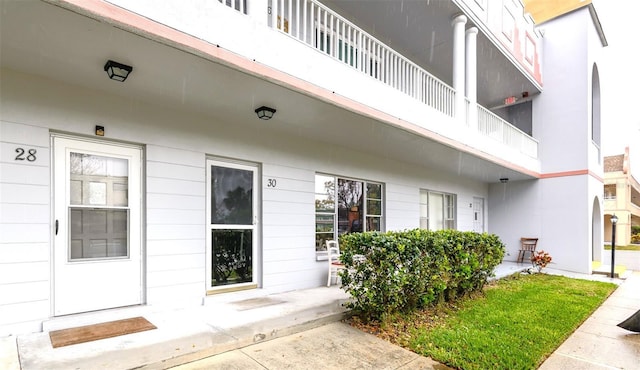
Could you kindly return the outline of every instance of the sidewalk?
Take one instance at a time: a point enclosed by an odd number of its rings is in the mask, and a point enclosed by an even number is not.
[[[640,335],[615,326],[619,323],[640,309],[640,272],[633,272],[616,290],[542,365],[539,369],[544,370],[562,369],[567,370],[626,369],[640,369]]]
[[[265,296],[259,289],[208,297],[204,306],[186,310],[168,310],[145,306],[58,318],[44,323],[44,332],[0,339],[0,368],[10,370],[53,369],[163,369],[186,364],[177,368],[184,370],[215,368],[262,369],[297,368],[322,369],[329,368],[442,369],[446,367],[339,322],[345,315],[343,304],[349,296],[335,286]],[[599,275],[582,275],[547,269],[548,273],[605,281],[612,281],[621,285],[597,311],[552,354],[540,369],[623,369],[640,368],[640,334],[635,334],[615,326],[640,308],[640,273],[631,274],[626,281]],[[52,349],[48,331],[120,319],[141,315],[158,327],[154,330]],[[495,270],[498,278],[520,271],[527,266],[504,262]]]

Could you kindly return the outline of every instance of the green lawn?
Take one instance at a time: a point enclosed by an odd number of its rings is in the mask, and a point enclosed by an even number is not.
[[[514,275],[487,286],[484,295],[463,300],[453,305],[447,305],[408,316],[389,318],[377,328],[365,328],[413,351],[455,368],[464,369],[536,369],[615,289],[615,284],[581,280],[543,274],[528,275]]]

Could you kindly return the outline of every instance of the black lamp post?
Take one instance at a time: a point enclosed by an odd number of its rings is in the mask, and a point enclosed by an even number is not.
[[[614,276],[615,260],[615,242],[616,230],[616,226],[618,219],[616,215],[615,214],[611,216],[612,232],[612,237],[611,242],[612,246],[611,267],[611,278],[615,277]]]

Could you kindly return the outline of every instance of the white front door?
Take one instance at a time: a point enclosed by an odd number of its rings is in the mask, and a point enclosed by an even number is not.
[[[473,197],[473,231],[480,233],[484,232],[484,198]]]
[[[76,140],[60,137],[53,137],[54,157],[54,253],[53,272],[54,290],[53,295],[55,316],[138,304],[142,303],[141,212],[141,148],[100,142]]]

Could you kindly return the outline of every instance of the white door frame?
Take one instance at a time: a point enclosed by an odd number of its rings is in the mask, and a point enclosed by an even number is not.
[[[481,233],[485,231],[484,212],[484,198],[480,197],[473,197],[473,201],[472,216],[473,218],[472,223],[474,232],[479,232]]]
[[[206,162],[206,187],[207,191],[206,198],[206,219],[205,223],[206,227],[206,280],[205,285],[207,291],[211,292],[254,288],[258,286],[260,273],[258,260],[260,259],[259,250],[260,231],[259,224],[259,204],[260,200],[259,193],[259,179],[260,173],[258,164],[217,159],[209,159]],[[239,225],[227,224],[212,224],[212,177],[211,170],[213,166],[244,170],[252,172],[253,176],[252,187],[252,223]],[[212,231],[218,229],[227,229],[248,230],[252,230],[252,281],[226,285],[214,286],[212,283],[213,276],[212,271],[213,266],[212,259]]]
[[[144,289],[143,283],[142,232],[142,167],[143,159],[141,147],[111,142],[77,138],[61,135],[52,135],[52,176],[53,216],[52,255],[52,312],[56,316],[139,304],[143,303]],[[72,152],[92,156],[113,158],[123,164],[126,159],[126,190],[119,184],[120,197],[126,196],[126,206],[114,206],[94,200],[81,204],[71,200],[71,171],[70,158]],[[72,257],[71,244],[72,227],[71,216],[73,212],[76,216],[76,236],[78,227],[83,228],[82,233],[91,233],[96,231],[84,231],[88,228],[98,228],[104,226],[103,237],[108,238],[113,236],[113,228],[107,225],[124,225],[125,231],[118,233],[126,235],[126,255],[118,257],[108,257],[109,252],[103,257]],[[109,239],[104,239],[104,251],[109,250]],[[83,180],[80,181],[82,189],[81,193],[87,191]],[[100,221],[96,223],[90,223],[91,216]],[[98,183],[88,179],[89,187]],[[98,176],[104,178],[118,178],[115,176]],[[110,195],[103,195],[105,203]],[[112,190],[106,185],[107,192]]]

